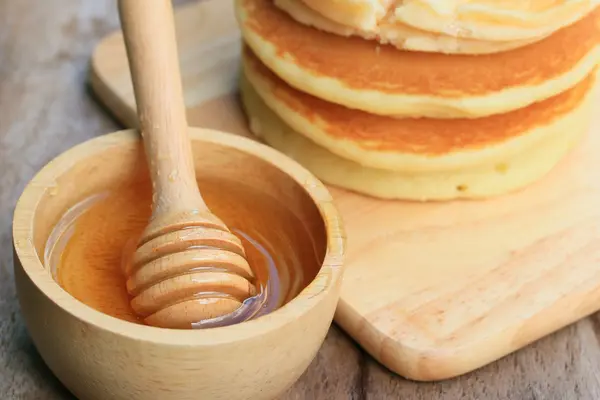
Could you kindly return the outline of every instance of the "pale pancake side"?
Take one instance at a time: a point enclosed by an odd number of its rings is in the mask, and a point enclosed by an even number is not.
[[[402,23],[397,20],[393,12],[389,13],[372,29],[362,29],[351,26],[343,25],[327,18],[306,5],[302,0],[275,0],[275,5],[283,10],[298,22],[330,33],[346,37],[356,36],[369,40],[374,40],[381,44],[389,44],[401,50],[433,52],[448,54],[488,54],[515,49],[542,39],[543,37],[525,40],[501,41],[487,41],[460,37],[425,31]]]
[[[474,119],[457,119],[449,120],[425,118],[409,118],[399,119],[371,114],[330,103],[294,89],[270,71],[245,45],[242,54],[242,65],[247,78],[266,104],[292,129],[337,155],[368,167],[402,171],[438,171],[460,169],[503,160],[517,154],[541,141],[552,132],[546,128],[571,112],[584,100],[594,82],[593,74],[573,88],[552,98],[509,113]]]
[[[535,40],[548,35],[582,18],[599,4],[599,0],[425,0],[402,0],[386,1],[383,7],[377,4],[377,0],[300,0],[326,18],[341,25],[361,31],[376,31],[381,24],[394,21],[421,30],[461,38],[500,42],[530,40]]]
[[[329,16],[331,20],[361,29],[371,29],[375,27],[381,18],[385,16],[390,7],[396,0],[301,0],[307,5],[316,11],[323,15]]]
[[[494,163],[454,171],[413,173],[384,170],[366,167],[335,155],[295,131],[283,122],[264,102],[243,75],[240,86],[243,105],[248,116],[251,131],[271,146],[299,162],[326,183],[359,193],[382,199],[397,199],[427,201],[437,201],[457,199],[479,199],[502,195],[525,187],[544,177],[579,141],[588,130],[594,97],[590,90],[590,96],[569,114],[558,120],[546,128],[548,132],[542,141],[520,153]]]
[[[507,112],[553,96],[575,85],[591,72],[600,58],[600,9],[581,21],[539,42],[511,51],[479,56],[455,55],[402,51],[358,38],[347,38],[313,29],[297,22],[280,10],[269,0],[236,0],[236,13],[245,40],[262,61],[280,77],[298,89],[334,103],[380,115],[444,118],[477,117]]]
[[[599,4],[598,0],[475,0],[405,0],[397,1],[393,11],[398,21],[423,30],[485,40],[524,40],[544,36],[552,33],[581,19]]]

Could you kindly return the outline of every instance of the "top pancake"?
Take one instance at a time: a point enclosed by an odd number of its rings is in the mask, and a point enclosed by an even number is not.
[[[478,117],[511,111],[548,98],[575,85],[591,72],[600,58],[600,8],[580,21],[536,43],[510,51],[480,56],[452,55],[404,51],[357,38],[347,38],[314,29],[299,23],[274,5],[272,0],[236,0],[237,17],[245,40],[261,60],[280,77],[297,89],[334,103],[380,115],[444,118]]]
[[[372,30],[385,19],[385,15],[393,15],[398,22],[423,30],[457,37],[496,41],[508,41],[534,39],[545,36],[580,19],[600,2],[596,0],[418,0],[387,1],[367,0],[301,0],[307,5],[326,17],[343,25],[362,30]]]
[[[298,22],[331,33],[347,37],[356,36],[371,40],[375,40],[382,44],[390,44],[401,50],[436,52],[448,54],[487,54],[514,49],[542,39],[542,37],[528,40],[498,41],[489,41],[459,37],[445,34],[425,31],[399,22],[391,10],[374,28],[363,29],[341,24],[326,17],[307,5],[303,0],[275,0],[275,5],[287,13]]]

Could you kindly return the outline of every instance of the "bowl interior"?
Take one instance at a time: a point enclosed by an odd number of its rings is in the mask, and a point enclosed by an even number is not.
[[[317,255],[319,263],[315,269],[314,262],[300,263],[308,266],[303,271],[302,283],[293,293],[288,302],[311,284],[317,276],[329,250],[328,230],[323,217],[323,209],[317,206],[314,196],[309,195],[306,184],[317,192],[326,190],[302,175],[289,176],[286,165],[279,165],[275,162],[289,163],[285,158],[263,159],[243,148],[230,147],[226,142],[234,143],[239,138],[229,138],[229,135],[192,134],[192,143],[198,180],[209,185],[222,180],[252,187],[264,194],[275,198],[289,210],[294,217],[278,223],[273,228],[278,235],[295,238],[298,223],[307,231],[314,246],[310,250],[300,242],[292,243],[294,256],[302,260]],[[66,211],[78,203],[96,194],[106,192],[118,186],[130,184],[135,181],[148,180],[148,173],[142,145],[134,131],[125,131],[96,140],[96,147],[88,143],[64,154],[44,169],[32,183],[39,194],[31,218],[32,243],[39,260],[44,260],[46,243],[54,227]],[[219,216],[219,209],[224,209],[220,203],[209,195],[204,197],[207,203]],[[246,204],[244,210],[252,210],[252,204]],[[235,201],[244,203],[245,198],[236,198]],[[226,224],[231,223],[224,218]]]

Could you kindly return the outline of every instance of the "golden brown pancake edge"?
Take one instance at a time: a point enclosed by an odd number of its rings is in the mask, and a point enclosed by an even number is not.
[[[276,114],[295,130],[336,154],[374,168],[398,168],[395,163],[386,161],[396,155],[402,158],[408,155],[415,157],[422,164],[438,165],[432,160],[470,154],[463,162],[475,164],[496,151],[505,152],[508,144],[513,147],[512,151],[520,151],[521,147],[540,139],[535,128],[543,127],[562,117],[578,106],[589,94],[597,78],[594,72],[576,86],[551,98],[511,112],[475,119],[456,119],[448,120],[429,118],[406,118],[402,119],[376,115],[331,103],[295,89],[272,72],[258,58],[248,46],[243,46],[243,70],[256,90]],[[373,154],[373,160],[365,161],[367,153]],[[343,150],[337,147],[337,142],[343,142]],[[269,99],[270,95],[277,100]]]
[[[248,119],[250,131],[269,145],[297,161],[327,184],[377,198],[428,201],[443,201],[457,199],[485,199],[517,191],[535,183],[544,177],[560,163],[563,159],[581,140],[589,130],[590,116],[594,97],[590,96],[588,100],[571,113],[545,129],[549,131],[539,143],[518,153],[504,155],[500,160],[488,161],[480,165],[470,166],[448,171],[393,171],[366,167],[338,156],[321,147],[288,126],[271,110],[254,89],[243,72],[240,81],[240,93],[243,108]]]
[[[500,53],[478,56],[433,54],[398,50],[392,46],[382,46],[363,39],[341,37],[304,26],[274,6],[271,0],[236,0],[238,19],[246,41],[263,61],[282,78],[297,88],[332,102],[382,115],[402,115],[429,116],[441,118],[474,117],[509,111],[552,96],[573,86],[589,74],[600,56],[600,8],[585,18],[539,42],[517,49]]]

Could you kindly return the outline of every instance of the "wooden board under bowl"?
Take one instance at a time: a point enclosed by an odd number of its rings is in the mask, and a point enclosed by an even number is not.
[[[600,308],[600,121],[598,117],[587,140],[542,181],[518,193],[487,201],[461,201],[441,203],[421,203],[379,200],[330,187],[344,218],[348,237],[347,266],[341,299],[335,321],[376,359],[399,375],[418,380],[439,380],[463,374],[498,359],[595,311]],[[179,8],[176,15],[182,74],[190,124],[251,136],[236,97],[239,66],[240,36],[234,17],[232,0],[212,0]],[[118,31],[101,42],[93,55],[91,74],[92,87],[101,101],[128,127],[136,126],[135,105],[122,38]]]

